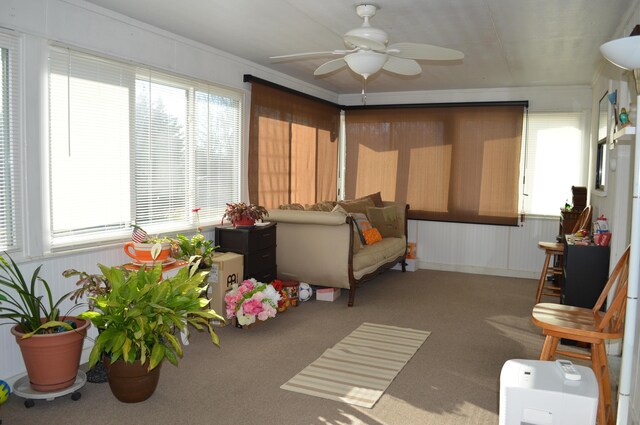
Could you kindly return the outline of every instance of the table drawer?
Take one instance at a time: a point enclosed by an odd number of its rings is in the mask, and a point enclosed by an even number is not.
[[[262,229],[257,229],[254,232],[250,232],[248,236],[249,240],[249,246],[251,251],[256,251],[261,250],[265,248],[272,247],[276,247],[276,229],[274,226]]]
[[[276,264],[276,246],[271,246],[271,247],[250,253],[245,258],[245,275],[251,275],[256,272],[269,268],[273,268]]]
[[[256,273],[249,277],[253,277],[258,281],[264,283],[270,283],[277,278],[277,266],[274,266],[267,269],[262,270]]]

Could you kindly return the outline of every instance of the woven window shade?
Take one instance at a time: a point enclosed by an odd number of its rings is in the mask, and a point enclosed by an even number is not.
[[[289,203],[310,204],[326,200],[336,200],[337,190],[338,134],[340,109],[336,106],[252,81],[251,104],[251,119],[249,139],[249,193],[251,202],[270,208]]]
[[[523,106],[485,106],[359,109],[346,111],[346,198],[353,198],[380,191],[384,200],[393,200],[410,204],[409,218],[428,220],[507,225],[517,225],[523,113]]]

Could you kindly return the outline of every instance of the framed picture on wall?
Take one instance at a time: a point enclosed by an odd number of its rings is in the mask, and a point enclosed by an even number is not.
[[[615,129],[612,113],[616,109],[611,106],[610,95],[606,91],[599,101],[598,125],[596,151],[596,162],[594,189],[602,195],[606,193],[607,154],[609,142],[613,140],[613,133]]]

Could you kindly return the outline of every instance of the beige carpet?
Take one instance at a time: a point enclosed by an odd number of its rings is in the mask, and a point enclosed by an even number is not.
[[[22,398],[12,395],[0,408],[1,425],[78,424],[122,425],[231,424],[256,425],[400,425],[418,424],[441,425],[496,425],[498,421],[499,377],[502,366],[507,359],[537,359],[543,340],[540,330],[533,325],[530,317],[536,290],[537,280],[420,270],[416,272],[387,271],[358,289],[354,307],[347,308],[347,290],[334,302],[308,301],[251,330],[242,330],[228,326],[219,331],[221,349],[213,346],[206,334],[194,332],[177,368],[167,363],[163,366],[157,390],[152,397],[143,403],[125,405],[114,398],[107,384],[88,384],[81,389],[82,399],[73,402],[68,396],[49,402],[38,400],[33,408],[25,409]],[[399,373],[371,409],[280,389],[282,385],[365,322],[430,331],[431,335]],[[0,363],[4,359],[0,347]]]
[[[283,389],[369,408],[373,407],[393,380],[429,336],[430,332],[379,324],[364,323],[332,348],[328,349],[317,359],[281,387]]]

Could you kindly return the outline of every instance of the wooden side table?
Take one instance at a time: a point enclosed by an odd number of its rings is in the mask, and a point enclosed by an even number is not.
[[[276,247],[276,222],[263,225],[254,226],[246,228],[242,227],[220,226],[215,228],[215,242],[219,247],[216,251],[225,252],[235,252],[244,256],[244,279],[253,278],[260,282],[269,283],[277,278]]]

